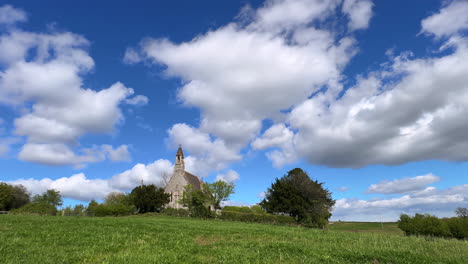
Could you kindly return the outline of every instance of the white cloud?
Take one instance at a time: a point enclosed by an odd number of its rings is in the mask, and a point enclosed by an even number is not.
[[[240,178],[239,174],[235,171],[234,170],[230,170],[223,174],[218,174],[216,177],[216,181],[223,181],[227,183],[232,183]]]
[[[159,186],[163,186],[168,175],[172,175],[173,166],[171,162],[167,160],[163,159],[159,159],[150,164],[145,165],[140,163],[135,165],[133,168],[122,173],[118,174],[114,176],[108,180],[109,184],[113,187],[123,191],[129,190],[140,184],[141,184],[142,180],[144,184],[154,184]]]
[[[467,161],[468,156],[465,150],[468,146],[467,125],[463,120],[468,113],[466,101],[468,97],[468,40],[453,36],[445,46],[450,45],[454,50],[446,55],[432,58],[412,59],[410,54],[405,53],[393,58],[381,71],[371,73],[366,77],[359,77],[355,86],[348,89],[340,97],[337,89],[330,89],[311,98],[294,107],[286,121],[291,130],[297,131],[291,143],[297,156],[305,158],[311,163],[335,167],[361,167],[374,164],[396,165],[415,161],[428,160]],[[284,148],[284,153],[291,153],[291,147]]]
[[[341,186],[343,187],[336,188],[336,191],[341,192],[346,192],[349,188],[345,186]]]
[[[114,149],[111,145],[101,145],[102,149],[109,155],[109,159],[112,161],[130,161],[130,154],[128,150],[128,145],[122,145],[117,148]]]
[[[368,221],[396,221],[401,213],[411,214],[418,213],[428,213],[436,215],[440,217],[447,217],[454,216],[454,210],[458,207],[468,207],[468,185],[463,185],[441,190],[437,190],[433,187],[426,191],[424,195],[405,195],[400,197],[388,199],[373,199],[369,200],[347,199],[338,199],[334,207],[332,219],[337,220]]]
[[[147,165],[141,164],[137,164],[131,169],[116,175],[109,179],[89,179],[82,173],[76,174],[69,177],[65,177],[54,180],[49,178],[39,179],[19,179],[7,183],[14,184],[22,184],[33,194],[40,194],[49,189],[59,190],[62,196],[83,201],[88,201],[92,199],[102,199],[111,192],[126,192],[139,185],[143,181],[144,184],[155,184],[161,186],[164,184],[164,177],[168,174],[172,174],[172,165],[170,161],[161,159]]]
[[[148,104],[149,100],[148,97],[142,95],[138,95],[132,98],[124,100],[127,104],[134,105],[139,105],[139,106]]]
[[[277,32],[277,31],[290,30],[301,26],[305,26],[309,23],[317,21],[322,21],[332,14],[341,1],[342,0],[330,0],[326,1],[318,0],[267,0],[262,7],[258,9],[254,15],[254,21],[250,26],[250,27],[262,30]]]
[[[365,29],[369,26],[369,22],[372,16],[372,9],[373,5],[372,0],[344,0],[342,8],[343,13],[347,14],[349,17],[349,24],[348,26],[350,30],[354,30]]]
[[[10,5],[4,5],[0,7],[0,24],[4,24],[9,25],[14,24],[18,22],[23,22],[27,20],[27,16],[25,12],[23,10],[15,8]]]
[[[19,109],[23,109],[19,117],[14,120],[15,134],[26,137],[26,143],[20,151],[19,158],[28,161],[46,164],[62,165],[69,164],[81,167],[84,163],[101,161],[106,155],[99,153],[91,148],[81,147],[78,141],[81,136],[92,133],[113,133],[116,126],[124,120],[120,107],[121,103],[134,104],[145,104],[149,100],[145,97],[140,95],[127,99],[134,94],[133,89],[125,87],[122,83],[117,82],[108,88],[97,91],[83,87],[83,76],[93,70],[94,62],[87,50],[89,43],[85,38],[79,35],[67,32],[59,33],[39,33],[27,32],[16,29],[10,29],[0,36],[0,63],[3,67],[0,73],[0,103]],[[110,154],[111,159],[116,155]]]
[[[241,155],[237,154],[238,149],[228,147],[222,139],[218,139],[212,140],[209,134],[202,132],[197,129],[184,124],[175,124],[172,128],[168,130],[169,138],[169,144],[173,146],[177,146],[181,144],[184,150],[191,154],[185,157],[186,170],[197,175],[202,177],[206,176],[209,172],[222,170],[230,163],[241,159]]]
[[[166,75],[182,79],[183,86],[178,90],[178,97],[184,104],[201,108],[199,131],[222,141],[224,145],[237,151],[242,149],[259,133],[263,119],[270,118],[276,120],[283,118],[282,110],[287,109],[303,101],[308,96],[330,83],[336,83],[341,77],[340,72],[356,52],[355,41],[352,35],[339,36],[329,29],[326,20],[340,11],[338,7],[341,1],[301,0],[268,1],[256,10],[244,8],[240,16],[241,20],[202,34],[185,43],[174,43],[166,39],[144,39],[138,49],[128,49],[125,56],[132,63],[142,60],[165,66]],[[270,154],[274,156],[284,154]]]
[[[444,7],[437,13],[427,18],[422,21],[422,32],[430,33],[435,35],[436,37],[449,36],[458,32],[464,30],[468,29],[468,16],[466,15],[468,12],[468,2],[463,0],[457,0],[453,1],[450,1],[448,5]]]
[[[18,157],[22,160],[55,166],[72,165],[78,168],[84,167],[86,163],[93,163],[103,161],[108,157],[112,161],[130,161],[130,155],[127,145],[122,145],[114,149],[111,145],[94,146],[90,148],[84,148],[78,149],[78,153],[72,150],[68,145],[59,143],[54,144],[50,143],[45,144],[41,143],[26,143],[20,151]]]
[[[142,61],[142,59],[138,52],[134,49],[130,48],[127,48],[124,55],[123,62],[127,64],[133,64],[138,63]]]
[[[252,143],[253,149],[259,150],[268,148],[281,146],[285,144],[289,143],[293,140],[294,133],[289,129],[282,123],[276,124],[272,126],[265,131],[262,136],[255,139]]]
[[[414,192],[423,190],[427,185],[440,181],[440,177],[432,174],[428,174],[426,175],[418,176],[410,178],[404,178],[399,180],[387,181],[383,181],[377,184],[373,184],[367,189],[366,193],[394,194],[401,194]]]
[[[281,150],[277,150],[270,151],[266,153],[267,157],[272,161],[274,167],[281,168],[283,165],[292,163],[298,160],[298,157],[294,148],[293,141],[294,133],[282,123],[274,125],[266,130],[262,135],[254,140],[251,145],[256,150],[260,150],[270,148],[280,148]]]

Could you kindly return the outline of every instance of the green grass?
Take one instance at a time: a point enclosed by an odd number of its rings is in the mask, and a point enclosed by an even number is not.
[[[465,263],[468,258],[468,242],[442,239],[430,239],[363,232],[347,232],[335,230],[326,231],[293,227],[218,221],[214,220],[200,220],[185,218],[163,217],[82,218],[74,217],[52,217],[0,215],[0,263],[7,263],[372,263],[376,258],[382,263]]]
[[[387,234],[402,235],[405,233],[400,229],[398,228],[397,223],[391,222],[380,223],[374,222],[334,222],[329,225],[329,230],[341,231],[354,232],[369,232]]]

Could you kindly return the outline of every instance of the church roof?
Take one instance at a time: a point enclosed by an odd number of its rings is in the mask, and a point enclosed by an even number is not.
[[[193,189],[196,190],[200,190],[202,185],[202,181],[196,176],[185,171],[184,176],[188,184],[192,185]]]

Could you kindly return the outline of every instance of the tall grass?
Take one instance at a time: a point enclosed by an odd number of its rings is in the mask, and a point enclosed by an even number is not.
[[[91,218],[81,217],[52,217],[0,215],[0,263],[7,263],[372,263],[376,259],[381,263],[465,263],[468,258],[468,241],[441,239],[428,240],[424,238],[372,233],[358,233],[338,231],[326,231],[293,227],[210,220],[201,220],[163,216],[149,217]]]

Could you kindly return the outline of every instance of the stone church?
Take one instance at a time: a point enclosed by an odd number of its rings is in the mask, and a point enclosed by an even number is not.
[[[165,188],[165,192],[171,194],[170,201],[166,207],[173,208],[185,208],[177,202],[182,199],[183,192],[185,186],[190,184],[194,190],[199,190],[203,186],[203,182],[196,176],[185,171],[184,158],[184,154],[180,145],[176,154],[176,159],[173,174]]]

